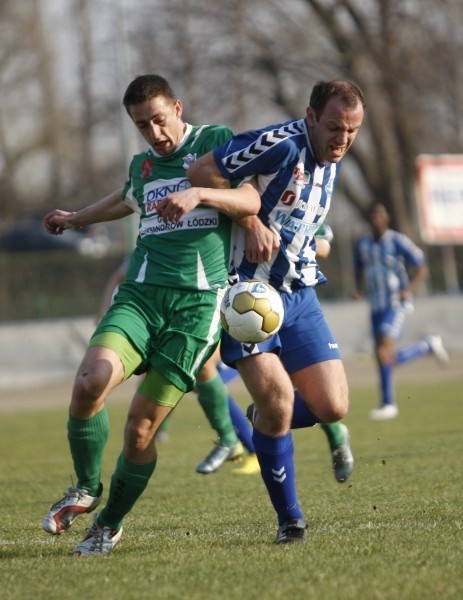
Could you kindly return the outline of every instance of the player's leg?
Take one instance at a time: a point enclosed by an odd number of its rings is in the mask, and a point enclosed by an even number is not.
[[[109,419],[104,402],[107,395],[123,378],[122,366],[116,353],[108,348],[98,347],[89,347],[75,377],[67,426],[68,440],[77,480],[76,484],[71,486],[62,498],[53,504],[43,520],[43,529],[54,536],[68,529],[79,515],[93,511],[101,501],[102,489],[100,478],[103,455],[109,433]]]
[[[211,358],[206,362],[197,378],[195,388],[198,395],[198,400],[211,426],[217,433],[218,441],[208,456],[197,465],[196,472],[203,474],[209,474],[216,471],[228,460],[236,460],[242,456],[243,450],[238,438],[231,419],[228,400],[228,391],[216,367],[220,359],[218,348]]]
[[[378,368],[380,383],[380,406],[370,411],[370,418],[374,420],[384,420],[396,417],[398,413],[398,408],[396,403],[394,377],[395,351],[395,341],[391,338],[385,335],[379,335],[375,341],[375,355]]]
[[[230,394],[228,400],[231,419],[239,440],[247,452],[239,465],[233,469],[233,474],[244,475],[259,474],[260,469],[253,440],[253,431],[249,421],[245,413]]]
[[[77,516],[94,510],[101,500],[102,488],[100,478],[103,455],[109,433],[109,421],[105,406],[105,399],[113,388],[131,375],[147,358],[141,355],[136,348],[143,348],[150,336],[138,311],[131,311],[126,300],[131,297],[130,286],[121,286],[117,301],[113,304],[98,325],[90,341],[89,346],[77,373],[73,388],[67,427],[69,444],[77,478],[76,487],[72,486],[64,496],[51,507],[43,522],[43,528],[49,533],[58,534],[69,528]]]
[[[439,364],[444,365],[449,363],[449,356],[447,351],[444,346],[441,336],[437,335],[431,335],[422,340],[406,346],[397,349],[396,354],[396,364],[399,365],[414,361],[428,354],[433,354]]]
[[[371,315],[372,323],[372,329],[375,346],[375,357],[379,374],[380,386],[380,403],[379,407],[370,411],[370,418],[374,420],[383,420],[395,418],[398,414],[398,409],[395,396],[394,371],[394,367],[396,363],[396,342],[401,337],[406,314],[404,309],[400,306],[383,311],[374,313]]]
[[[300,404],[299,413],[304,405],[309,407],[309,415],[317,413],[326,421],[334,419],[339,419],[331,423],[320,422],[321,427],[327,438],[331,454],[334,478],[340,483],[346,482],[354,469],[354,461],[348,428],[338,420],[347,413],[348,401],[348,387],[344,369],[341,360],[331,360],[312,365],[292,374],[292,379],[300,388],[296,394],[296,403]]]
[[[351,446],[349,431],[347,427],[341,422],[329,423],[321,423],[311,410],[309,410],[300,393],[296,390],[295,392],[293,416],[291,422],[291,429],[309,428],[319,423],[328,440],[332,459],[334,478],[340,483],[346,482],[353,470],[354,466],[354,459]],[[249,419],[253,422],[256,411],[253,404],[248,410]]]
[[[228,403],[231,420],[237,436],[247,453],[243,458],[241,464],[233,470],[233,473],[246,475],[259,473],[260,469],[256,454],[252,437],[252,429],[245,413],[230,393],[228,393]],[[222,380],[226,384],[239,376],[238,371],[226,365],[220,360],[217,367]]]
[[[319,422],[327,438],[330,447],[334,476],[338,482],[345,482],[353,470],[354,461],[350,444],[349,432],[344,424],[337,422],[337,418],[348,410],[348,389],[346,376],[336,341],[329,327],[314,291],[308,290],[300,294],[302,301],[296,299],[296,307],[289,305],[288,310],[290,318],[288,327],[280,333],[283,347],[281,357],[286,369],[290,373],[296,388],[293,414],[291,428],[310,427]]]
[[[93,511],[100,503],[102,494],[101,469],[104,451],[109,434],[109,420],[105,400],[110,391],[125,378],[125,373],[130,374],[141,359],[126,338],[118,334],[104,333],[93,337],[78,371],[74,382],[67,426],[68,440],[77,480],[76,485],[71,487],[63,497],[51,506],[43,522],[44,530],[52,534],[59,534],[68,529],[79,515]]]
[[[145,292],[146,302],[144,309],[156,335],[149,339],[154,343],[149,358],[150,367],[131,404],[124,433],[124,448],[112,477],[108,501],[86,537],[75,549],[76,554],[99,555],[108,553],[120,539],[123,518],[131,509],[145,488],[155,468],[157,456],[155,444],[155,436],[162,422],[178,403],[185,392],[192,390],[201,364],[210,357],[217,345],[220,332],[217,318],[220,302],[219,294],[202,292],[192,293],[153,286]]]
[[[254,401],[257,411],[257,417],[254,423],[253,441],[260,466],[262,477],[277,515],[279,525],[276,542],[281,543],[303,541],[306,537],[306,527],[301,508],[298,502],[295,483],[294,450],[292,435],[289,429],[291,420],[293,399],[293,387],[290,379],[276,354],[266,352],[246,357],[239,361],[237,365],[244,382]]]
[[[154,369],[150,369],[134,397],[129,410],[124,435],[124,448],[118,459],[111,481],[107,503],[80,544],[75,548],[74,553],[80,555],[100,555],[109,553],[119,541],[122,534],[122,523],[124,518],[131,510],[145,489],[156,467],[157,457],[155,442],[156,435],[163,422],[180,400],[184,392],[171,383],[162,375]]]

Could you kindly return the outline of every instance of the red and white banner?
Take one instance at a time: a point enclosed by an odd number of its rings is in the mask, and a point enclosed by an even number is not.
[[[417,203],[421,237],[427,244],[446,245],[463,244],[463,155],[440,154],[442,155],[421,155],[417,157]]]

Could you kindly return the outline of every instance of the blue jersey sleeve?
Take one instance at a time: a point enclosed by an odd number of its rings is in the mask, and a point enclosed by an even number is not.
[[[286,130],[291,124],[294,129],[294,122],[288,122],[287,126],[268,127],[264,129],[249,131],[236,135],[228,142],[213,151],[214,159],[222,175],[229,180],[238,177],[246,177],[259,174],[267,175],[275,173],[298,160],[300,153],[298,148]],[[302,132],[297,130],[292,133],[298,134]]]
[[[402,256],[407,265],[415,268],[418,267],[425,262],[425,258],[424,253],[412,240],[402,233],[396,232],[395,239],[396,251],[398,255]]]

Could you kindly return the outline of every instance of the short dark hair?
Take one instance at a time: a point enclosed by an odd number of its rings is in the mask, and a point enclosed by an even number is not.
[[[173,101],[177,99],[170,85],[166,79],[161,76],[153,74],[137,76],[128,86],[123,98],[123,104],[128,112],[130,106],[142,103],[155,97],[160,96]]]
[[[320,81],[313,87],[309,103],[314,111],[317,121],[321,116],[325,107],[329,100],[334,97],[338,98],[349,108],[355,108],[359,102],[364,109],[366,105],[364,95],[359,86],[352,82],[341,80],[333,80],[329,81]]]
[[[369,218],[377,209],[383,209],[389,216],[389,211],[385,203],[381,200],[373,200],[369,205],[367,209],[367,214]]]

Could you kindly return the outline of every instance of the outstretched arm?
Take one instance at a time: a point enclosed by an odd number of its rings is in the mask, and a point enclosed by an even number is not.
[[[134,212],[122,202],[122,190],[119,189],[100,200],[76,212],[70,212],[56,209],[47,214],[43,219],[44,228],[51,234],[56,235],[62,234],[65,229],[78,229],[91,224],[115,220],[122,218]]]

